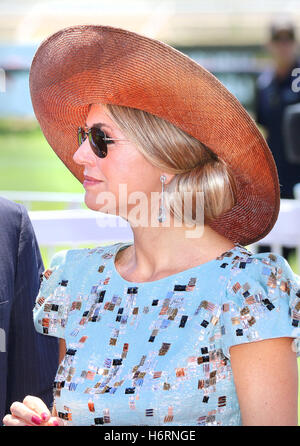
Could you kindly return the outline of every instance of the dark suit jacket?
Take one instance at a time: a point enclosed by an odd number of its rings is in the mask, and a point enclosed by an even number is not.
[[[0,425],[5,414],[10,413],[10,407],[13,401],[22,401],[26,395],[39,396],[50,408],[53,401],[53,383],[58,364],[58,338],[43,336],[35,331],[32,312],[40,283],[40,275],[44,269],[39,249],[30,219],[24,206],[7,200],[0,197]]]

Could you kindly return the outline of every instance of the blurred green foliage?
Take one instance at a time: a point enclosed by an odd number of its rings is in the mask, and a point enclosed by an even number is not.
[[[51,148],[43,135],[41,130],[36,121],[31,120],[11,119],[0,119],[0,190],[68,192],[83,192],[82,185],[73,176],[60,160]],[[49,205],[44,205],[41,209],[54,209]]]

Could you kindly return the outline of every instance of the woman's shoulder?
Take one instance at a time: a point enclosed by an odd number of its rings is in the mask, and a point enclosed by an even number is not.
[[[285,298],[291,304],[296,305],[300,299],[300,277],[292,268],[288,262],[282,255],[272,252],[254,253],[246,248],[240,248],[241,255],[238,255],[233,258],[230,267],[230,272],[228,280],[226,298],[240,305],[247,306],[262,303],[271,312],[280,302],[280,298]]]
[[[102,245],[92,248],[84,248],[61,250],[59,251],[52,256],[49,267],[47,271],[52,272],[55,270],[63,268],[66,269],[70,269],[76,264],[92,259],[99,259],[99,257],[108,259],[113,257],[115,249],[119,246],[119,241],[117,243]]]
[[[242,343],[278,337],[289,337],[298,338],[300,334],[300,276],[295,273],[286,259],[282,256],[274,252],[254,253],[247,250],[249,254],[236,259],[232,263],[226,292],[221,302],[223,327],[223,340],[227,354],[229,356],[229,346]]]
[[[238,254],[232,258],[230,266],[230,281],[238,281],[243,279],[247,279],[251,282],[259,282],[270,288],[274,289],[279,288],[283,291],[286,289],[284,284],[292,284],[298,286],[300,276],[295,272],[294,272],[287,260],[282,255],[272,252],[255,253],[244,247],[238,245],[239,247]]]
[[[34,322],[36,329],[40,333],[59,337],[63,338],[66,324],[74,304],[79,303],[74,298],[74,293],[81,292],[80,290],[84,290],[87,282],[105,268],[102,264],[107,264],[108,260],[103,261],[101,260],[113,258],[114,250],[119,246],[119,242],[114,244],[104,245],[93,248],[89,248],[62,250],[56,253],[52,258],[49,267],[42,275],[40,288],[33,311],[34,315]]]

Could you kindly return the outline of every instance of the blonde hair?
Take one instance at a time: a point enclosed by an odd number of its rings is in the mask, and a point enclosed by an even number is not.
[[[197,223],[196,214],[196,191],[204,193],[204,219],[200,221],[207,223],[215,219],[235,205],[237,192],[234,177],[226,163],[211,150],[197,139],[165,120],[142,110],[117,105],[105,104],[106,108],[119,128],[136,146],[150,163],[166,172],[175,174],[173,178],[166,186],[166,204],[174,218],[182,218],[182,207],[178,206],[178,202],[174,201],[172,193],[176,192],[182,204],[184,200],[184,192],[192,192],[192,210],[187,220],[185,214],[185,223]]]

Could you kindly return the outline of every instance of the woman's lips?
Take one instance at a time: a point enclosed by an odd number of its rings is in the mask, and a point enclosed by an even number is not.
[[[102,180],[98,180],[92,177],[85,176],[84,179],[83,183],[83,187],[93,186],[94,185],[98,184],[102,182]]]

